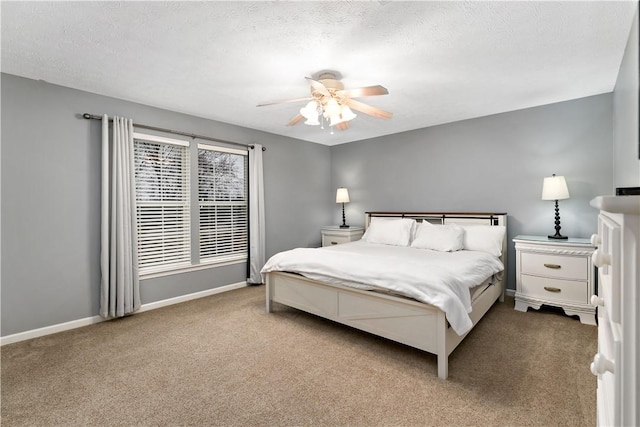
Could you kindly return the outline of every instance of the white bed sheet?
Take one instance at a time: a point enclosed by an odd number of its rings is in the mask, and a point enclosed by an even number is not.
[[[270,258],[262,269],[262,273],[280,271],[297,273],[314,280],[366,290],[384,290],[394,292],[437,307],[445,312],[448,321],[455,332],[461,336],[473,327],[469,314],[472,309],[469,289],[478,285],[493,275],[504,270],[504,266],[499,258],[483,252],[465,250],[454,252],[441,252],[423,249],[368,243],[363,240],[334,246],[319,248],[299,248],[279,253]]]

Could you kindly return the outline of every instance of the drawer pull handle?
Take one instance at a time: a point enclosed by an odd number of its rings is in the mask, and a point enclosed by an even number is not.
[[[339,243],[334,241],[333,241],[332,240],[331,245],[336,245]]]
[[[598,352],[594,357],[593,361],[590,366],[590,369],[593,375],[598,375],[607,372],[615,373],[615,366],[614,362],[608,359]]]
[[[561,265],[555,264],[551,264],[545,263],[544,266],[551,269],[561,269]]]
[[[560,293],[561,291],[561,289],[560,288],[550,287],[545,286],[544,289],[547,291],[556,293]]]
[[[605,305],[604,299],[600,297],[597,295],[592,295],[590,301],[592,306],[596,307]]]
[[[601,249],[597,249],[599,250],[594,251],[592,255],[592,261],[593,263],[596,267],[601,268],[605,266],[606,265],[611,265],[611,258],[610,254],[602,252]]]

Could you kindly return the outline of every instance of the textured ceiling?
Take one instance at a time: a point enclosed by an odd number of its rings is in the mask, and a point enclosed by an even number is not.
[[[637,3],[633,1],[619,2],[268,2],[1,2],[1,68],[3,72],[286,136],[329,145],[370,138],[450,122],[609,92],[613,90]],[[325,69],[340,71],[346,89],[379,84],[389,89],[389,95],[358,99],[395,114],[390,121],[359,114],[347,131],[333,133],[300,123],[293,127],[285,126],[305,102],[256,107],[261,102],[309,96],[309,87],[304,77]]]

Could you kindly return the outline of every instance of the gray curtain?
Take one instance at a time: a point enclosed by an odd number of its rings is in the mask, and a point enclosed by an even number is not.
[[[262,277],[260,272],[265,263],[265,226],[264,203],[263,165],[262,156],[263,152],[261,144],[256,144],[248,151],[249,161],[249,270],[249,276],[247,279],[247,284],[262,284]]]
[[[133,124],[131,119],[113,117],[112,138],[109,137],[109,117],[104,115],[102,121],[102,195],[101,218],[101,290],[100,315],[104,318],[120,317],[133,313],[141,307],[139,287],[135,209],[134,155]]]

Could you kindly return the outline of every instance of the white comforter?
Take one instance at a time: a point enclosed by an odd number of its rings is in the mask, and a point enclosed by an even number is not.
[[[309,278],[333,284],[339,284],[365,290],[388,290],[435,306],[444,311],[453,330],[460,335],[471,329],[472,322],[468,314],[472,309],[469,289],[480,284],[488,278],[504,269],[502,262],[498,258],[483,252],[474,251],[440,252],[429,250],[369,243],[361,241],[321,248],[300,248],[282,252],[275,255],[268,260],[261,272],[282,271],[297,273]]]

